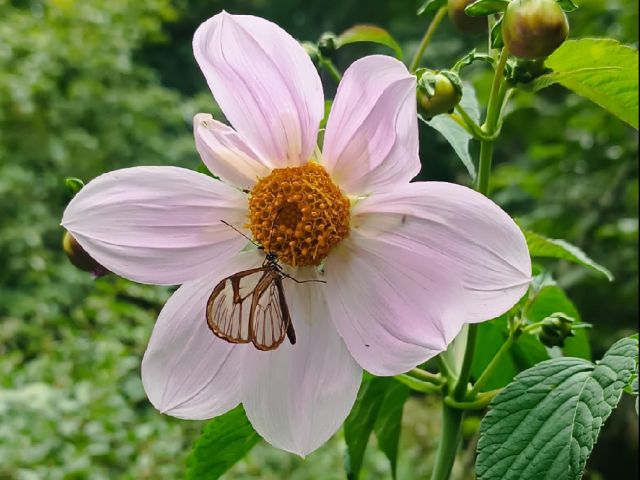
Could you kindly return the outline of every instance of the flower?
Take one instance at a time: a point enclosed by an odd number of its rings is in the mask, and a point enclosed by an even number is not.
[[[255,430],[274,446],[305,456],[326,441],[340,427],[355,401],[364,368],[377,376],[403,373],[446,349],[465,322],[480,322],[503,314],[524,294],[530,281],[531,264],[523,234],[507,214],[485,197],[460,185],[432,182],[408,183],[420,170],[416,108],[416,80],[398,60],[385,56],[371,56],[356,61],[345,73],[328,118],[322,155],[316,148],[319,124],[324,114],[323,90],[318,73],[300,45],[278,26],[260,18],[222,13],[200,25],[193,40],[195,56],[217,101],[234,129],[203,114],[194,120],[196,147],[206,165],[221,181],[193,171],[174,167],[138,167],[108,172],[86,185],[66,208],[62,224],[92,257],[114,273],[138,282],[165,285],[182,284],[161,311],[142,363],[142,383],[151,402],[160,411],[186,420],[216,417],[242,403]],[[261,242],[265,249],[277,253],[288,273],[298,280],[322,279],[327,282],[299,284],[285,278],[285,290],[297,336],[295,346],[286,340],[276,350],[263,352],[248,344],[231,344],[213,335],[206,325],[205,306],[214,287],[226,276],[262,265],[266,254],[258,249],[245,251],[248,241],[223,221]]]

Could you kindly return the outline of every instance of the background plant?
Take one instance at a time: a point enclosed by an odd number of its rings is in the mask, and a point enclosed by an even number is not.
[[[183,478],[187,453],[202,430],[202,423],[174,421],[155,412],[146,400],[139,379],[139,362],[158,310],[170,293],[167,289],[136,285],[110,276],[92,282],[89,275],[72,269],[62,254],[59,217],[70,196],[64,186],[64,177],[75,176],[88,180],[105,171],[138,164],[168,164],[196,168],[200,161],[194,149],[190,123],[196,111],[217,111],[190,53],[191,35],[200,22],[222,9],[259,15],[276,22],[299,39],[314,42],[326,31],[340,33],[359,23],[380,25],[393,35],[409,62],[435,12],[418,17],[419,2],[257,1],[58,1],[38,2],[2,0],[0,10],[0,280],[0,479]],[[560,310],[595,326],[589,338],[593,359],[600,359],[616,339],[635,332],[638,313],[637,132],[596,105],[555,85],[536,94],[519,93],[514,97],[494,151],[492,197],[531,231],[572,242],[614,273],[615,283],[577,263],[537,260],[556,279],[529,308],[540,316],[549,302],[565,302]],[[388,423],[378,419],[370,428],[357,408],[347,422],[347,430],[304,462],[260,443],[230,472],[227,478],[345,478],[343,456],[347,440],[353,457],[354,438],[367,440],[373,430],[360,474],[361,478],[390,478],[391,467],[384,454],[394,448],[377,440]],[[427,478],[432,471],[439,430],[438,395],[405,390],[399,382],[377,379],[366,388],[384,390],[390,398],[405,399],[397,478]],[[607,423],[586,469],[592,478],[625,478],[637,475],[637,420],[629,398]],[[638,2],[584,0],[570,16],[571,37],[606,36],[638,46]],[[421,132],[422,180],[446,180],[472,185],[466,168],[441,134],[425,125]],[[420,64],[432,69],[448,68],[473,47],[482,50],[483,37],[460,36],[445,16]],[[520,338],[486,388],[500,388],[519,372],[550,353],[540,344]],[[480,414],[469,413],[463,425],[464,448],[452,476],[462,479],[473,464]],[[395,54],[387,46],[368,43],[342,45],[331,60],[339,71],[366,53]],[[487,105],[493,71],[478,61],[461,72],[462,79],[474,85],[481,105]],[[508,339],[508,317],[483,325],[478,342],[498,346]],[[376,407],[379,419],[400,418],[391,400]],[[330,96],[336,83],[325,69],[322,76]],[[586,343],[574,339],[574,346],[587,356]],[[470,158],[477,158],[477,142],[471,142]]]

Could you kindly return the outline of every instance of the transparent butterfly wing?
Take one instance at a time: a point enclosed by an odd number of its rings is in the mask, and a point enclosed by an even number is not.
[[[262,267],[240,272],[223,279],[214,289],[209,298],[206,310],[207,324],[216,336],[233,343],[249,343],[251,339],[251,329],[252,303],[257,288],[270,274],[273,269],[266,267]]]
[[[283,288],[282,279],[278,271],[273,270],[261,278],[253,295],[250,329],[251,339],[256,348],[260,350],[274,350],[282,343],[288,333],[293,344],[296,338],[291,325],[291,319]]]

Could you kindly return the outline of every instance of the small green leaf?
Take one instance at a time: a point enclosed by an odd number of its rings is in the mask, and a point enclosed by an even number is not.
[[[478,480],[530,480],[543,478],[569,480],[579,480],[602,426],[618,403],[623,390],[635,368],[634,356],[638,353],[638,341],[627,337],[614,344],[597,366],[582,359],[561,357],[546,361],[518,375],[515,380],[492,400],[490,410],[481,423],[476,472]]]
[[[196,169],[197,172],[211,177],[219,181],[219,177],[213,174],[204,163],[200,163]]]
[[[490,33],[490,43],[492,49],[499,49],[504,47],[504,43],[502,37],[502,30],[501,25],[504,17],[501,17],[494,25]]]
[[[411,390],[406,386],[398,382],[392,382],[388,388],[374,426],[374,431],[378,441],[378,446],[388,459],[391,467],[392,478],[396,480],[396,470],[398,455],[401,430],[401,424],[404,405],[410,394]]]
[[[336,40],[336,47],[340,48],[345,45],[358,42],[371,42],[385,45],[393,49],[398,59],[402,61],[402,49],[395,39],[385,30],[379,27],[371,25],[356,25],[345,31],[338,36]]]
[[[609,270],[592,260],[579,248],[563,240],[555,239],[550,239],[538,234],[529,231],[523,230],[529,249],[531,257],[545,257],[562,259],[588,267],[604,275],[612,282],[613,276]]]
[[[476,169],[469,153],[469,142],[472,137],[467,131],[447,115],[439,115],[430,120],[420,117],[426,124],[440,132],[450,144],[467,169],[473,181],[476,177]],[[463,88],[463,94],[460,105],[470,116],[477,124],[480,119],[480,109],[474,88],[470,85],[464,83]]]
[[[84,182],[78,178],[72,177],[67,177],[65,180],[65,184],[68,189],[72,195],[76,195],[84,186]]]
[[[572,12],[578,9],[579,7],[571,0],[556,0],[559,5],[562,9],[563,11],[568,12]]]
[[[254,431],[241,405],[227,413],[210,421],[204,428],[202,436],[197,440],[187,463],[187,471],[185,480],[216,480],[247,454],[260,440],[260,436]]]
[[[579,323],[580,317],[579,312],[563,291],[555,285],[548,285],[543,287],[538,291],[533,299],[529,301],[525,309],[524,314],[527,319],[533,323],[539,322],[556,313],[562,313],[577,320],[576,325],[586,325]],[[576,357],[591,360],[591,349],[588,342],[587,333],[584,329],[578,329],[574,331],[574,336],[565,339],[565,344],[562,351],[565,356]]]
[[[640,415],[639,408],[639,398],[638,398],[640,393],[639,390],[639,373],[637,368],[636,370],[635,378],[634,378],[631,384],[631,388],[632,394],[636,396],[636,413]]]
[[[482,53],[476,53],[476,50],[474,49],[466,55],[459,60],[450,70],[454,72],[459,73],[461,69],[472,64],[474,61],[480,60],[492,65],[494,64],[494,59],[489,55]]]
[[[554,71],[542,76],[522,87],[525,90],[536,91],[555,83],[559,83],[570,90],[587,98],[635,128],[639,129],[639,104],[638,53],[636,49],[622,45],[613,39],[583,39],[574,41],[567,41],[556,50],[547,60],[546,64]]]
[[[469,5],[465,9],[465,13],[469,16],[473,17],[484,16],[504,12],[507,8],[511,0],[477,0],[477,1]]]
[[[447,0],[426,0],[421,7],[417,10],[417,15],[425,15],[434,12],[447,5]]]
[[[533,334],[523,334],[499,363],[486,384],[483,390],[488,391],[505,387],[515,378],[517,374],[541,362],[550,358],[546,349]],[[482,347],[477,349],[474,358],[472,370],[472,376],[477,380],[484,371],[509,336],[509,332],[506,314],[489,322],[484,322],[479,325],[477,344]]]

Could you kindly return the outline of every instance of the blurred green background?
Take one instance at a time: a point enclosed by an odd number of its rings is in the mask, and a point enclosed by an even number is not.
[[[418,0],[238,0],[234,1],[176,0],[0,0],[0,480],[179,479],[184,475],[187,454],[204,423],[175,420],[157,413],[146,400],[139,376],[140,362],[156,316],[171,289],[138,285],[110,276],[95,280],[70,266],[61,250],[60,216],[70,197],[63,178],[73,175],[87,181],[105,171],[136,165],[176,165],[194,169],[199,163],[191,131],[191,120],[198,111],[220,114],[191,55],[191,38],[198,24],[221,10],[260,15],[279,24],[298,39],[315,41],[324,30],[338,33],[356,23],[373,23],[390,30],[411,57],[430,19],[416,17]],[[577,244],[617,276],[613,284],[579,266],[550,262],[559,283],[579,307],[584,321],[594,324],[590,337],[596,359],[619,337],[638,331],[638,133],[591,103],[556,86],[539,95],[517,94],[497,147],[492,197],[532,230]],[[340,433],[305,461],[261,443],[226,476],[230,479],[343,479],[343,441]],[[638,422],[627,398],[608,423],[588,465],[588,479],[629,479],[638,477]],[[415,397],[405,407],[399,479],[428,479],[439,434],[438,399]],[[638,47],[638,2],[634,0],[576,0],[582,9],[570,15],[571,37],[608,36]],[[469,184],[463,166],[441,136],[421,124],[422,180],[443,180]],[[472,47],[485,45],[483,38],[459,36],[446,19],[428,50],[423,65],[445,69]],[[467,442],[453,477],[471,478],[478,417],[468,417],[465,427]],[[385,457],[373,448],[368,450],[362,479],[391,479]],[[335,62],[344,70],[355,58],[370,53],[390,53],[382,47],[355,44],[340,51]],[[490,75],[482,66],[465,70],[463,79],[475,82],[481,102],[485,100]],[[335,92],[335,82],[322,74],[328,98]]]

